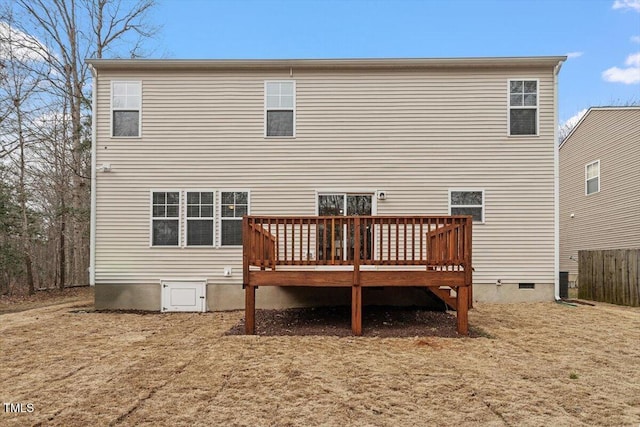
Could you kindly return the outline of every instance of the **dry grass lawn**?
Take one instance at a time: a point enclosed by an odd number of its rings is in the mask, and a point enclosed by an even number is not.
[[[470,314],[470,324],[483,328],[491,337],[473,338],[372,338],[224,336],[225,332],[242,318],[243,312],[195,314],[133,314],[91,312],[91,295],[89,290],[76,301],[0,315],[0,399],[5,402],[34,404],[33,413],[0,413],[0,425],[47,425],[252,426],[325,425],[402,426],[439,425],[638,425],[640,421],[640,310],[602,304],[574,307],[552,303],[477,306]]]

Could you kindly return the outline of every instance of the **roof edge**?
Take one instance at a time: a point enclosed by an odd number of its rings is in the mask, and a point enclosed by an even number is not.
[[[520,66],[555,66],[567,60],[567,56],[534,56],[530,57],[478,57],[424,58],[373,58],[329,59],[87,59],[86,63],[98,70],[119,69],[195,69],[218,68],[287,68],[291,67],[302,68],[316,68],[399,67],[424,67],[428,68],[478,66],[486,67],[507,66],[513,67]]]
[[[571,130],[558,147],[559,151],[571,137],[577,129],[589,114],[593,111],[601,111],[624,110],[640,110],[640,106],[604,106],[600,107],[590,107],[576,124]]]

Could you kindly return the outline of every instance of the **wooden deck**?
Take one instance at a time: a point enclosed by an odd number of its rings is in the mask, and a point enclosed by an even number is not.
[[[362,288],[388,286],[413,287],[425,287],[457,312],[457,330],[459,334],[468,335],[468,311],[472,303],[472,216],[302,216],[294,217],[272,216],[245,216],[243,220],[243,285],[245,289],[245,330],[247,334],[255,334],[256,287],[264,286],[352,287],[352,330],[355,335],[362,335]]]

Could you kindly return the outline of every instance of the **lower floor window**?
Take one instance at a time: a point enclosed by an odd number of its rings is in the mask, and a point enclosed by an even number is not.
[[[187,246],[213,246],[214,242],[213,236],[214,228],[214,192],[194,192],[188,191],[187,196]]]
[[[180,196],[180,192],[153,192],[152,197],[152,246],[179,246],[179,216]]]
[[[484,222],[484,190],[450,190],[449,193],[450,211],[450,215],[470,215],[473,217],[473,221],[481,223]]]
[[[177,191],[151,191],[151,246],[158,247],[177,246],[190,247],[212,247],[218,244],[222,246],[242,246],[242,218],[249,213],[249,193],[245,191],[222,191],[217,199],[214,190],[202,191],[181,190]],[[218,240],[215,236],[220,236]]]
[[[221,192],[221,246],[238,246],[242,245],[242,217],[248,214],[248,192]]]

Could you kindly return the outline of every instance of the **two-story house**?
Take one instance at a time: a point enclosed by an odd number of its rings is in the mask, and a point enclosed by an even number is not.
[[[553,300],[558,291],[557,76],[564,57],[552,57],[411,59],[227,60],[88,60],[94,74],[91,283],[95,285],[96,308],[161,310],[164,293],[187,288],[203,310],[243,308],[242,273],[242,215],[473,215],[473,299],[480,301],[505,302]],[[283,289],[275,287],[261,290],[262,307],[280,307],[330,302],[338,293],[325,289]],[[195,309],[187,296],[182,307],[178,297],[167,310]],[[381,289],[386,303],[401,291]],[[304,255],[309,258],[327,256],[310,251]]]
[[[569,273],[569,282],[575,283],[578,273],[578,250],[630,249],[640,248],[640,107],[594,107],[589,109],[560,146],[560,269]]]

